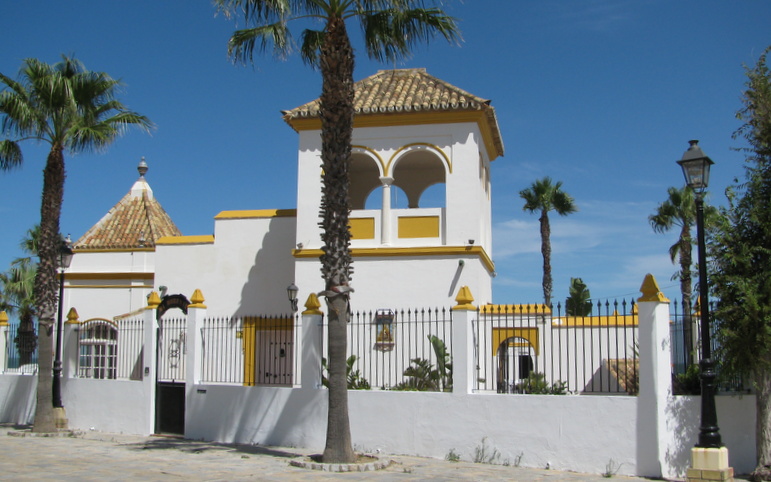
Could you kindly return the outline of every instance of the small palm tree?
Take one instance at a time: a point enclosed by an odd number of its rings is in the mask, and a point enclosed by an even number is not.
[[[105,148],[129,126],[134,125],[148,131],[152,125],[147,118],[129,110],[115,98],[121,83],[105,73],[88,71],[83,64],[74,58],[63,56],[61,61],[52,65],[31,58],[23,62],[18,81],[0,73],[0,82],[3,86],[0,98],[0,170],[8,170],[23,165],[23,157],[19,142],[26,140],[36,140],[50,145],[45,167],[41,208],[40,235],[38,249],[39,262],[34,285],[34,295],[39,326],[39,373],[34,431],[51,432],[55,430],[52,400],[52,330],[57,299],[57,262],[60,246],[59,228],[65,178],[64,152],[77,153]]]
[[[668,198],[658,206],[653,214],[649,216],[649,222],[654,231],[658,233],[668,232],[676,227],[680,228],[677,241],[668,249],[672,263],[679,262],[680,268],[673,278],[680,280],[680,287],[683,310],[684,349],[686,365],[690,365],[693,361],[693,353],[695,345],[695,332],[694,325],[696,321],[691,315],[690,307],[693,296],[692,268],[693,264],[692,252],[693,240],[691,233],[696,221],[696,209],[694,193],[692,189],[686,186],[681,188],[671,187],[667,190]],[[716,208],[709,206],[705,206],[705,225],[713,224],[718,214]]]
[[[33,289],[37,266],[33,259],[37,252],[37,241],[39,237],[39,226],[35,227],[29,230],[20,245],[21,249],[30,256],[14,259],[8,271],[0,274],[0,288],[2,296],[0,298],[0,309],[18,316],[19,324],[14,341],[18,350],[20,366],[31,363],[37,343],[34,326],[34,302]]]
[[[592,306],[590,290],[588,288],[581,278],[570,278],[569,296],[566,300],[566,314],[572,316],[587,316],[591,314]]]
[[[550,306],[551,302],[553,284],[552,280],[550,235],[551,231],[548,213],[553,210],[562,217],[577,211],[577,207],[572,197],[561,189],[562,185],[561,181],[553,183],[550,177],[546,177],[536,181],[528,188],[519,192],[520,197],[525,200],[523,210],[532,213],[540,212],[539,223],[540,221],[541,250],[543,258],[543,278],[542,282],[545,306]]]
[[[255,46],[264,52],[271,46],[274,53],[284,57],[293,47],[288,22],[299,19],[314,19],[319,21],[320,30],[309,29],[303,30],[300,52],[304,61],[321,70],[322,90],[320,101],[323,182],[321,208],[322,245],[323,254],[320,258],[328,308],[329,384],[329,403],[326,446],[323,455],[324,462],[349,463],[355,459],[351,441],[348,412],[346,370],[347,324],[349,306],[351,267],[349,220],[349,166],[352,147],[354,83],[353,79],[354,53],[345,22],[356,20],[362,28],[368,56],[380,61],[394,61],[407,55],[413,45],[438,35],[454,41],[459,35],[455,22],[438,8],[425,8],[426,0],[214,0],[219,9],[227,15],[242,16],[252,27],[236,31],[229,41],[229,54],[237,61],[252,62]]]

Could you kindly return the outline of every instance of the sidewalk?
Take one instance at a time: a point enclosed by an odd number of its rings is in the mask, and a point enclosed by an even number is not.
[[[531,469],[403,456],[383,456],[380,460],[393,460],[388,468],[374,472],[332,473],[293,467],[288,462],[313,453],[303,449],[221,444],[161,437],[145,437],[93,432],[77,433],[73,436],[33,436],[27,431],[3,427],[0,436],[0,480],[36,480],[47,479],[88,481],[147,480],[204,480],[209,481],[262,480],[421,480],[447,481],[460,480],[485,481],[493,480],[538,481],[596,481],[609,480],[601,475]],[[648,480],[636,477],[612,476],[613,481]]]

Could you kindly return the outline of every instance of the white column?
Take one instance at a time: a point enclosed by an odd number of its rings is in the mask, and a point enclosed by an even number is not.
[[[8,353],[7,346],[9,334],[9,329],[8,316],[5,311],[0,311],[0,373],[4,373],[7,368],[7,357]]]
[[[200,290],[196,289],[191,298],[191,303],[188,307],[187,320],[187,328],[185,338],[185,345],[187,349],[185,364],[185,369],[186,393],[189,395],[201,381],[201,372],[203,352],[202,338],[200,332],[203,325],[203,321],[206,317],[207,307],[203,303],[204,299]]]
[[[380,177],[383,189],[381,216],[381,244],[385,246],[390,246],[392,241],[391,214],[391,185],[394,180],[392,177]]]
[[[307,300],[305,305],[306,309],[302,314],[302,324],[301,369],[301,385],[302,389],[318,389],[322,387],[321,378],[322,342],[323,331],[322,326],[323,314],[320,310],[320,304],[316,295],[312,293]]]
[[[477,309],[472,303],[474,299],[468,287],[462,286],[456,298],[457,305],[452,308],[452,341],[453,351],[452,355],[453,371],[453,394],[469,394],[473,392],[475,378],[474,341],[472,328],[477,316]]]
[[[667,408],[672,400],[671,367],[671,354],[669,324],[669,300],[661,293],[654,277],[648,273],[641,288],[643,295],[638,300],[639,366],[639,389],[637,415],[637,474],[650,477],[668,476],[670,471],[667,459]]]
[[[144,330],[142,384],[146,395],[145,400],[148,418],[145,422],[145,430],[147,434],[152,434],[155,430],[156,376],[157,370],[157,334],[156,309],[160,302],[159,294],[153,290],[148,297],[148,303],[143,314]]]
[[[77,376],[78,356],[78,343],[80,323],[78,318],[78,314],[75,308],[71,308],[67,315],[67,319],[64,325],[62,352],[62,383],[66,380]]]

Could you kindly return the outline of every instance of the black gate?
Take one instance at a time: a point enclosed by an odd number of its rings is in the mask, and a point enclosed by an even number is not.
[[[157,352],[156,406],[155,429],[156,433],[184,435],[185,405],[185,369],[186,347],[186,333],[187,321],[184,317],[174,319],[162,319],[158,321]]]

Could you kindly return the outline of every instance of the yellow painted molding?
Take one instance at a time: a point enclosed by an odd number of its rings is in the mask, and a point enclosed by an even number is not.
[[[69,281],[74,280],[107,280],[118,279],[122,280],[129,279],[154,280],[154,272],[74,272],[65,274],[65,280]]]
[[[67,315],[67,319],[66,323],[69,324],[78,324],[79,322],[79,315],[77,311],[73,306],[68,312]]]
[[[440,221],[439,216],[404,216],[398,218],[398,238],[402,239],[423,238],[438,238],[440,235]]]
[[[145,289],[149,288],[153,288],[153,284],[134,285],[128,284],[108,284],[100,285],[96,284],[80,285],[82,284],[70,285],[66,285],[67,290],[72,289],[118,289],[137,288],[141,288]]]
[[[265,210],[236,210],[222,211],[213,218],[216,220],[229,219],[267,218],[284,217],[296,217],[297,213],[297,209],[267,209]]]
[[[506,314],[521,315],[525,316],[530,315],[548,315],[552,313],[551,308],[543,304],[488,304],[481,307],[480,312],[488,314]]]
[[[539,331],[539,327],[494,327],[492,333],[493,340],[491,347],[493,357],[497,356],[500,345],[505,341],[511,338],[520,338],[527,341],[525,343],[519,342],[514,342],[514,346],[519,347],[529,346],[533,348],[536,356],[540,355]]]
[[[490,119],[484,110],[464,110],[448,111],[442,110],[427,112],[423,111],[392,114],[359,114],[354,117],[354,128],[403,126],[463,123],[476,123],[482,134],[483,140],[491,161],[504,153],[496,148],[492,129],[490,125]],[[318,116],[311,117],[292,118],[287,121],[296,131],[321,130],[321,122]]]
[[[414,147],[427,147],[432,151],[436,151],[443,160],[449,173],[452,173],[452,164],[449,158],[443,150],[438,145],[427,143],[412,143],[401,147],[392,155],[388,162],[386,173],[386,175],[390,175],[393,164],[396,158],[401,156],[402,152],[409,150]]]
[[[7,312],[3,310],[4,311],[0,311],[0,326],[9,326],[9,321],[8,323],[9,318]]]
[[[147,247],[145,248],[100,248],[96,249],[80,248],[73,248],[73,252],[76,254],[99,253],[108,253],[127,252],[125,253],[134,252],[154,252],[156,248],[152,247]]]
[[[665,297],[661,291],[654,276],[649,273],[645,277],[640,289],[642,296],[638,298],[638,302],[657,302],[668,303],[670,300]]]
[[[352,239],[362,240],[363,239],[375,239],[375,218],[349,218],[349,226]]]
[[[147,302],[148,300],[148,305],[145,309],[156,309],[157,307],[160,303],[160,298],[158,292],[154,291],[152,291],[148,297]]]
[[[306,310],[301,313],[304,315],[323,315],[323,313],[320,309],[321,305],[316,294],[312,292],[308,297],[306,301],[304,307],[305,305]]]
[[[634,327],[638,326],[638,317],[634,314],[622,315],[616,314],[608,316],[588,316],[584,317],[568,316],[552,319],[552,327],[556,329],[586,328],[591,327]]]
[[[495,271],[495,266],[486,251],[480,246],[450,246],[428,247],[407,247],[355,248],[351,249],[351,255],[354,257],[404,257],[427,256],[468,255],[478,256],[481,260],[487,270],[491,273]],[[324,252],[320,249],[292,249],[292,255],[296,258],[319,258]]]
[[[202,308],[204,309],[208,307],[202,303],[205,301],[205,300],[200,289],[195,289],[190,299],[191,303],[187,308]]]
[[[477,309],[473,304],[474,299],[472,294],[468,286],[464,286],[460,288],[460,289],[455,299],[458,304],[450,309],[457,311],[472,311]]]
[[[156,242],[156,245],[181,245],[204,244],[214,244],[214,235],[193,235],[191,236],[167,236],[159,238]]]

